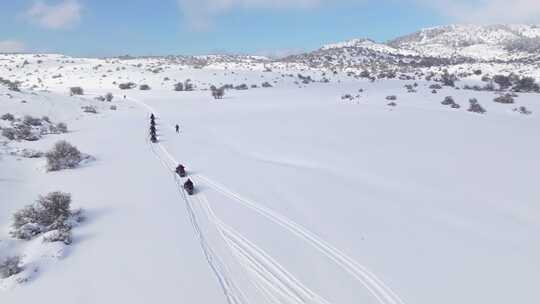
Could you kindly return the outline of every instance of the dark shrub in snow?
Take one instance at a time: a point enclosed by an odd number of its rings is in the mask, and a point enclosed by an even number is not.
[[[13,121],[15,119],[14,115],[13,115],[10,113],[5,113],[7,114],[3,114],[0,118],[0,119],[9,121]]]
[[[87,105],[89,106],[85,106],[81,107],[85,113],[88,113],[97,114],[97,109],[93,106]]]
[[[234,87],[236,88],[234,89],[239,90],[248,90],[248,88],[247,84],[242,84]]]
[[[447,96],[441,103],[441,104],[446,105],[451,105],[455,104],[455,102],[452,96]]]
[[[512,95],[508,94],[506,94],[495,98],[494,101],[500,103],[506,104],[510,104],[514,103],[514,99],[513,99]]]
[[[260,85],[264,88],[271,88],[272,86],[269,82],[265,82]]]
[[[9,139],[9,140],[13,140],[17,139],[16,130],[13,128],[6,128],[2,129],[2,136],[3,136]]]
[[[386,99],[387,100],[394,101],[392,100],[397,100],[397,96],[393,95],[389,95],[391,96],[387,96]]]
[[[478,113],[482,114],[486,112],[486,111],[478,102],[476,98],[473,98],[469,100],[470,105],[468,111],[471,112]]]
[[[57,142],[54,146],[52,150],[46,153],[47,165],[47,171],[56,171],[69,168],[73,168],[79,165],[82,160],[82,156],[80,151],[74,146],[67,142],[62,140]]]
[[[111,105],[110,108],[110,110],[117,110],[117,106],[115,105]]]
[[[25,115],[23,119],[24,124],[31,126],[41,126],[42,124],[42,122],[40,118],[29,116],[31,115]]]
[[[184,90],[184,86],[182,82],[178,82],[180,83],[176,83],[174,87],[174,91],[182,91]]]
[[[219,88],[216,88],[213,84],[210,88],[212,95],[215,99],[220,99],[224,97],[225,91],[225,87],[223,86]]]
[[[119,84],[119,88],[122,90],[125,90],[132,89],[136,87],[136,84],[132,82],[126,82],[128,83],[123,83]]]
[[[492,78],[495,83],[499,85],[500,89],[504,90],[510,87],[512,84],[511,80],[509,76],[501,75],[496,75]]]
[[[20,258],[16,256],[14,257],[9,257],[1,261],[0,262],[0,278],[4,279],[20,273],[23,269],[20,265]]]
[[[111,102],[113,99],[114,98],[112,93],[107,93],[105,96],[105,98],[107,102]]]
[[[517,81],[512,90],[518,92],[536,92],[540,91],[540,86],[536,83],[534,78],[530,77],[523,77]]]
[[[139,86],[139,89],[142,90],[151,90],[151,87],[150,86],[146,84],[143,84]]]
[[[78,95],[84,95],[84,92],[82,87],[71,87],[70,90],[70,94],[71,96]]]
[[[66,124],[62,122],[61,122],[56,125],[57,130],[61,133],[66,133],[68,132],[68,128]]]
[[[513,111],[518,112],[521,114],[528,115],[532,114],[532,111],[528,110],[525,106],[521,106],[518,108],[514,108]]]
[[[398,105],[394,102],[391,102],[386,105],[390,106],[394,107]]]
[[[433,84],[428,87],[431,89],[438,90],[442,89],[442,86],[438,84]]]

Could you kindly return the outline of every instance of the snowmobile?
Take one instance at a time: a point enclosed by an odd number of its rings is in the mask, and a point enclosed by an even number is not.
[[[193,182],[189,179],[184,183],[183,187],[186,192],[190,195],[193,195],[194,193],[194,187]]]
[[[179,164],[176,168],[176,173],[181,177],[185,177],[187,175],[185,169],[183,165]]]

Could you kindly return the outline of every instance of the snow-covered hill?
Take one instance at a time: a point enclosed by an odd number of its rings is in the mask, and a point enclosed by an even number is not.
[[[540,274],[540,210],[538,192],[540,108],[537,92],[538,68],[532,63],[453,62],[365,40],[328,45],[314,52],[272,61],[263,57],[222,55],[133,58],[76,58],[55,54],[0,54],[0,264],[6,257],[19,256],[19,273],[0,276],[0,303],[111,304],[115,303],[342,304],[374,304],[537,303]],[[24,241],[9,234],[13,214],[43,194],[59,190],[72,194],[73,206],[83,208],[86,220],[73,229],[73,243],[46,241],[42,234]],[[47,173],[43,156],[58,140],[66,140],[94,158],[78,168]],[[181,188],[186,179],[173,174],[178,163],[185,165],[197,191],[190,197]],[[149,141],[149,113],[157,115],[158,144]],[[223,99],[212,99],[211,85],[227,88]],[[52,132],[51,125],[66,122],[69,132]],[[497,87],[501,77],[511,84],[505,88]],[[193,90],[175,91],[179,83]],[[12,131],[27,137],[10,139]],[[119,89],[123,83],[132,89]]]
[[[458,56],[471,58],[479,60],[496,60],[505,61],[525,59],[534,54],[538,55],[540,51],[540,27],[533,25],[492,25],[488,26],[472,25],[450,25],[424,29],[415,33],[390,41],[388,45],[401,49],[413,51],[425,56],[444,57],[453,57]]]

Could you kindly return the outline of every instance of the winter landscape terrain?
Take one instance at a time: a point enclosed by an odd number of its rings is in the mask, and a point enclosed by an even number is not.
[[[234,55],[96,58],[78,58],[55,54],[0,54],[0,303],[255,303],[328,304],[377,303],[381,304],[540,303],[540,212],[538,184],[540,168],[540,27],[524,25],[473,26],[458,25],[426,29],[384,44],[364,39],[326,45],[317,50],[278,59]],[[156,116],[156,143],[150,141],[150,114]],[[194,182],[196,192],[190,196],[182,187],[188,178]],[[72,200],[70,208],[50,207],[46,203]],[[188,177],[182,178],[174,172],[178,164],[184,164]]]

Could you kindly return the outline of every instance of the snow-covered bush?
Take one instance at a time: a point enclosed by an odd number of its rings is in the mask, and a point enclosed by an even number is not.
[[[213,84],[210,88],[212,95],[215,99],[222,99],[225,94],[225,87],[223,86],[219,88],[216,88]]]
[[[105,98],[107,102],[111,102],[112,101],[114,97],[112,93],[111,94],[110,92],[106,94],[105,97]]]
[[[13,140],[17,139],[16,131],[15,128],[3,128],[2,131],[2,136],[3,136],[9,139],[9,140]]]
[[[510,87],[512,84],[511,78],[509,76],[501,75],[496,75],[493,77],[493,81],[497,84],[498,84],[500,89],[503,90],[504,90]]]
[[[51,150],[45,154],[47,161],[47,171],[56,171],[64,169],[73,168],[79,165],[83,158],[80,151],[77,148],[66,141],[63,140],[56,142],[52,150]]]
[[[517,80],[517,81],[513,87],[512,90],[518,92],[538,92],[540,91],[540,87],[536,82],[534,78],[530,77],[524,77]]]
[[[21,264],[20,257],[16,256],[12,257],[10,257],[3,259],[5,260],[0,261],[0,278],[4,278],[2,279],[8,278],[21,272],[22,272],[23,268],[19,265]]]
[[[83,106],[81,107],[85,113],[88,113],[97,114],[97,110],[96,107],[89,105],[87,106]]]
[[[447,96],[441,103],[441,104],[446,105],[451,105],[455,104],[455,102],[452,96]]]
[[[82,87],[71,87],[70,90],[70,94],[71,96],[78,95],[84,95],[84,91]]]
[[[30,115],[25,115],[23,119],[24,124],[31,126],[40,126],[42,125],[42,121],[40,118],[34,117]]]
[[[494,97],[494,102],[496,102],[506,104],[510,104],[514,103],[514,99],[511,94],[506,94],[504,95],[499,96],[495,98]]]
[[[9,231],[12,237],[25,240],[29,240],[40,234],[45,233],[43,241],[48,242],[56,242],[60,241],[66,244],[71,244],[71,230],[75,224],[82,220],[81,210],[71,211],[71,194],[58,191],[43,196],[39,196],[35,203],[27,206],[15,212],[13,218],[12,229]]]
[[[182,91],[184,90],[184,86],[182,82],[179,82],[175,84],[174,87],[174,91]]]
[[[518,112],[521,114],[528,115],[532,114],[532,111],[528,110],[525,106],[521,106],[518,108],[514,108],[513,111]]]
[[[57,128],[58,132],[62,133],[66,133],[68,132],[68,128],[66,123],[61,122],[56,125],[56,130]]]
[[[475,98],[469,99],[469,101],[470,105],[468,111],[471,112],[483,114],[487,111],[479,104],[477,99]]]
[[[110,108],[110,110],[117,110],[117,106],[115,105],[111,105]]]
[[[151,90],[151,87],[147,84],[143,84],[139,86],[139,89],[142,90]]]
[[[265,82],[260,85],[264,88],[269,88],[273,87],[269,82]]]
[[[3,114],[0,118],[0,119],[9,121],[13,121],[15,118],[13,114],[9,113],[7,113]]]
[[[239,90],[248,90],[249,86],[248,88],[247,84],[240,84],[242,85],[235,86],[234,89]]]

